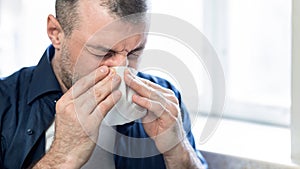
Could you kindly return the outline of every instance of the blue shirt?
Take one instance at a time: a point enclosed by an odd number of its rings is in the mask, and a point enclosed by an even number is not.
[[[62,92],[54,73],[50,62],[54,55],[54,49],[51,45],[45,52],[37,66],[31,67],[23,68],[10,76],[0,80],[0,129],[1,133],[0,160],[0,168],[7,168],[12,169],[27,168],[35,163],[45,155],[45,132],[53,122],[55,117],[55,102],[62,96]],[[115,148],[118,155],[114,155],[115,165],[117,169],[166,169],[163,157],[157,150],[153,141],[150,144],[141,142],[137,143],[127,139],[128,137],[135,138],[146,138],[148,137],[141,123],[137,122],[133,122],[123,125],[117,126],[117,131],[121,134],[116,137],[116,143]],[[193,136],[191,132],[191,126],[188,113],[181,100],[180,93],[166,80],[139,72],[138,76],[142,77],[169,89],[173,90],[179,101],[182,114],[183,125],[190,143],[204,165],[207,166],[205,161],[200,152],[195,149],[195,144]],[[144,152],[149,151],[159,155],[141,158],[128,158],[120,155],[127,153],[138,151]]]

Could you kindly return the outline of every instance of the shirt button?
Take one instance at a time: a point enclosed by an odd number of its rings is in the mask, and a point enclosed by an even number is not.
[[[33,130],[32,129],[28,129],[27,132],[28,135],[32,135],[33,134]]]

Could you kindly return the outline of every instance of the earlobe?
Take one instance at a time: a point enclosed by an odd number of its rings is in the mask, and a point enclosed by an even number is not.
[[[61,43],[63,39],[63,31],[59,23],[56,18],[52,15],[49,15],[47,19],[47,32],[48,36],[51,41],[54,48],[59,49],[61,48]]]

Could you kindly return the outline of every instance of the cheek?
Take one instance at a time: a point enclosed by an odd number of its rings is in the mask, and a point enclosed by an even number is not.
[[[80,54],[78,54],[75,65],[75,71],[80,77],[80,78],[88,74],[93,71],[99,67],[99,61],[93,57],[89,55],[85,55],[85,54],[80,52]]]

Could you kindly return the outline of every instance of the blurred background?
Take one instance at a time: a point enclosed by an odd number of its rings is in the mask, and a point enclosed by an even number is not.
[[[227,96],[228,102],[225,112],[225,116],[241,119],[284,126],[289,126],[289,118],[291,74],[291,0],[225,0],[221,1],[213,0],[186,0],[182,6],[182,1],[176,0],[171,2],[154,0],[152,2],[152,12],[167,14],[181,18],[197,27],[208,39],[216,51],[223,67],[224,73],[226,77]],[[46,33],[46,21],[48,14],[54,14],[54,0],[46,0],[42,1],[36,0],[0,0],[0,7],[0,76],[6,76],[22,67],[36,65],[45,49],[50,43]],[[164,42],[156,42],[164,46]],[[202,92],[205,93],[203,88]]]
[[[268,163],[290,158],[291,152],[291,135],[290,131],[291,113],[292,37],[292,0],[176,0],[168,1],[152,0],[152,12],[166,14],[178,17],[190,23],[203,33],[214,48],[221,62],[226,82],[226,103],[224,109],[223,120],[214,135],[205,143],[199,143],[200,150],[218,153],[261,160],[267,159]],[[54,0],[0,0],[0,77],[5,77],[22,67],[36,65],[46,48],[50,43],[46,33],[47,14],[54,14]],[[193,72],[195,76],[203,76],[199,90],[200,98],[207,101],[201,108],[200,112],[189,102],[192,97],[190,93],[183,93],[187,105],[191,113],[197,113],[201,116],[199,121],[193,127],[196,139],[199,137],[209,110],[211,97],[209,83],[205,70],[197,72]],[[161,46],[168,46],[162,41],[149,40],[149,45],[154,44]],[[162,49],[166,51],[172,50],[172,46]],[[282,158],[282,153],[288,157]],[[200,65],[188,65],[192,66],[202,66]],[[281,163],[286,164],[288,160]],[[270,153],[260,153],[265,151]]]

